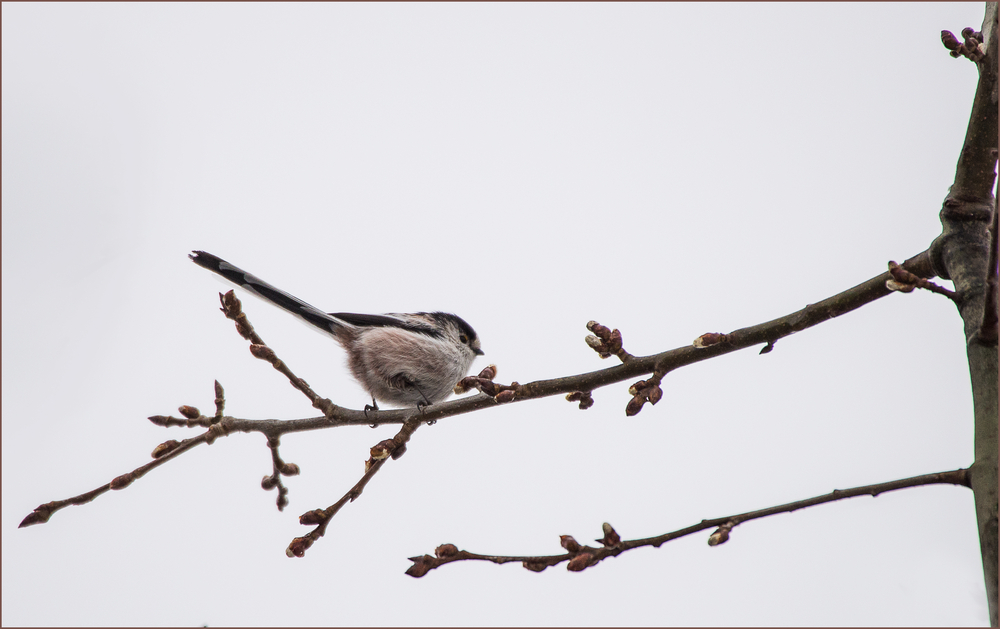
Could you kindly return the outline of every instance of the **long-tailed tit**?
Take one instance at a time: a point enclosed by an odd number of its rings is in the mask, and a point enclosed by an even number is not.
[[[365,408],[378,410],[376,399],[397,406],[420,406],[442,401],[449,396],[460,379],[466,376],[475,357],[483,354],[478,336],[468,323],[456,315],[442,312],[374,315],[345,313],[326,313],[211,254],[195,250],[189,257],[197,264],[212,271],[306,321],[334,337],[347,352],[349,368],[355,377],[372,396],[373,406]]]

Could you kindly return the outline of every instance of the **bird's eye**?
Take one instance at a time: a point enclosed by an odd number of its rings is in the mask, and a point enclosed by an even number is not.
[[[468,344],[468,337],[465,335],[463,334],[459,336],[460,340],[463,344]]]

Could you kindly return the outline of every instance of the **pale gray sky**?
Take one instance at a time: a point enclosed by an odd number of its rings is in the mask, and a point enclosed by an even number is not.
[[[922,488],[809,509],[742,525],[724,547],[708,548],[707,533],[621,556],[582,573],[469,563],[447,566],[417,581],[403,574],[409,560],[445,542],[486,554],[559,553],[559,533],[590,541],[609,520],[625,538],[650,536],[714,518],[854,486],[965,466],[972,462],[972,409],[961,322],[950,301],[928,293],[896,295],[783,341],[766,357],[749,350],[670,373],[661,403],[626,419],[627,384],[599,390],[588,412],[555,397],[445,420],[416,434],[405,457],[389,464],[301,561],[284,556],[301,512],[332,503],[359,478],[369,447],[395,430],[356,428],[286,436],[282,455],[300,465],[284,514],[258,486],[270,459],[260,435],[233,435],[160,468],[125,490],[60,512],[43,526],[15,529],[35,505],[92,489],[145,462],[156,443],[195,433],[154,427],[144,418],[189,404],[211,409],[213,378],[226,386],[229,413],[252,418],[299,418],[317,414],[278,374],[252,356],[216,307],[223,284],[185,258],[191,248],[211,251],[322,308],[358,312],[452,310],[473,323],[480,335],[500,381],[530,381],[607,367],[583,342],[588,319],[622,329],[628,351],[643,355],[683,345],[705,332],[731,330],[783,315],[868,279],[928,246],[941,229],[936,214],[953,178],[977,79],[973,64],[947,56],[938,32],[982,24],[983,4],[121,4],[2,4],[3,625],[987,625],[987,613],[971,491],[953,487]],[[368,400],[348,375],[337,345],[258,300],[244,303],[260,334],[322,394],[356,409]]]

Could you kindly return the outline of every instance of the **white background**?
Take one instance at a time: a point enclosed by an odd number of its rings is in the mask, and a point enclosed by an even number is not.
[[[516,565],[452,564],[417,580],[404,575],[409,560],[447,541],[475,552],[557,554],[559,533],[590,541],[609,520],[626,539],[654,535],[698,522],[849,487],[967,466],[972,462],[972,407],[961,322],[951,302],[930,293],[898,294],[782,341],[765,357],[752,349],[678,370],[664,380],[664,400],[627,419],[628,383],[600,390],[586,413],[557,397],[449,419],[417,432],[404,458],[390,462],[302,560],[284,556],[301,512],[331,504],[360,477],[369,447],[396,429],[347,428],[284,437],[282,455],[301,466],[283,514],[258,484],[271,467],[261,435],[234,435],[190,452],[123,490],[57,513],[47,525],[15,528],[37,504],[90,490],[145,462],[156,443],[196,433],[155,427],[144,418],[190,404],[211,412],[213,378],[226,387],[229,414],[253,418],[300,418],[318,414],[274,369],[254,358],[216,306],[224,283],[185,258],[190,249],[208,250],[326,310],[364,312],[453,310],[475,325],[487,354],[472,370],[496,362],[501,382],[525,382],[608,367],[582,342],[590,318],[622,330],[628,351],[644,355],[684,345],[704,332],[730,330],[782,316],[868,279],[927,247],[941,229],[936,213],[953,179],[977,80],[974,64],[947,56],[938,32],[982,24],[983,4],[502,4],[218,4],[4,4],[2,9],[3,223],[3,625],[986,625],[988,620],[971,491],[958,487],[928,487],[832,504],[745,524],[720,548],[707,547],[707,533],[621,556],[577,575],[560,566],[535,575]],[[262,338],[321,394],[355,409],[368,402],[335,343],[257,299],[243,301]]]

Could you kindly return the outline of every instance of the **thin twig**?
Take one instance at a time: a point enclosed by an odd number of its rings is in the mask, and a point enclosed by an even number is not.
[[[309,511],[300,516],[300,524],[318,526],[305,536],[295,538],[286,549],[286,556],[291,557],[303,557],[307,549],[324,534],[331,520],[344,505],[359,498],[368,483],[383,466],[389,458],[396,459],[402,455],[411,436],[422,423],[418,416],[405,422],[398,433],[392,439],[381,442],[372,448],[372,457],[366,464],[366,472],[356,484],[338,501],[325,509]]]
[[[226,317],[234,321],[238,332],[243,338],[251,342],[250,351],[257,358],[269,362],[274,368],[287,377],[292,386],[303,393],[310,401],[313,407],[323,412],[325,416],[329,418],[333,416],[337,408],[331,401],[316,394],[304,380],[296,376],[284,362],[279,359],[256,332],[246,316],[242,311],[242,304],[231,290],[224,294],[219,294],[222,310]]]
[[[420,577],[439,566],[458,561],[486,561],[498,564],[521,562],[526,569],[537,572],[566,561],[570,571],[579,571],[629,550],[642,547],[658,547],[669,541],[712,528],[718,529],[708,539],[710,547],[726,543],[733,528],[745,522],[781,513],[788,513],[804,508],[864,495],[877,496],[882,493],[918,486],[937,484],[952,484],[970,487],[969,470],[964,469],[930,474],[843,490],[835,490],[831,493],[764,509],[718,518],[703,520],[699,523],[679,530],[648,538],[623,541],[609,524],[604,525],[605,537],[599,540],[601,547],[580,546],[569,536],[561,536],[562,544],[569,552],[557,555],[537,556],[514,556],[488,555],[459,550],[452,543],[439,546],[434,556],[426,555],[409,558],[414,563],[405,572],[411,576]]]
[[[117,477],[109,483],[90,491],[68,499],[54,501],[40,505],[19,523],[19,528],[47,522],[52,514],[70,505],[81,505],[86,504],[110,490],[118,490],[123,489],[150,471],[160,466],[193,448],[204,443],[211,443],[218,435],[218,431],[213,427],[200,435],[180,442],[166,453],[162,453],[158,457],[128,473]]]

